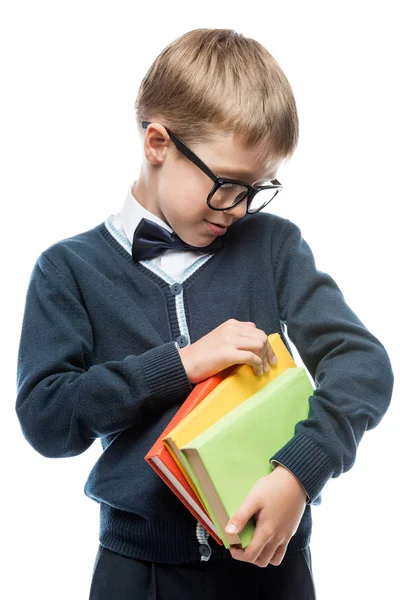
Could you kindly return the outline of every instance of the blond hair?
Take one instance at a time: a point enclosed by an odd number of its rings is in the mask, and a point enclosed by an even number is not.
[[[190,31],[171,42],[156,58],[142,80],[135,103],[137,125],[141,135],[146,133],[142,126],[142,121],[158,122],[169,128],[190,147],[200,143],[210,143],[222,134],[231,133],[237,136],[257,153],[257,158],[267,165],[272,158],[290,159],[298,143],[298,117],[295,100],[291,86],[279,65],[265,47],[255,40],[229,29],[216,29],[202,28]]]

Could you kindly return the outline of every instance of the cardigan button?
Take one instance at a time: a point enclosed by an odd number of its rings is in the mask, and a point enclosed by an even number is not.
[[[178,343],[179,347],[183,347],[187,345],[188,341],[186,337],[187,336],[182,335],[177,337],[175,341]]]
[[[175,283],[170,286],[170,289],[173,295],[177,295],[181,294],[182,290],[182,285],[178,283]]]
[[[200,544],[199,548],[199,552],[201,556],[205,556],[203,557],[209,558],[211,554],[211,548],[208,546],[204,544]]]

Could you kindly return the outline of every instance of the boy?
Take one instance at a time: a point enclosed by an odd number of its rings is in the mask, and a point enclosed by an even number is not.
[[[315,598],[310,552],[311,506],[321,504],[321,491],[329,479],[351,469],[362,434],[378,424],[390,404],[394,378],[387,351],[348,306],[332,277],[316,269],[312,252],[294,222],[262,211],[282,187],[276,177],[281,163],[293,154],[298,138],[298,118],[292,89],[274,58],[257,42],[227,29],[199,29],[184,34],[163,50],[143,79],[136,102],[137,122],[143,137],[144,161],[120,212],[90,230],[52,245],[39,256],[29,283],[19,349],[17,411],[25,437],[40,454],[51,457],[69,457],[83,452],[99,437],[104,451],[88,477],[84,492],[100,504],[100,543],[92,578],[90,599],[166,599],[275,598],[302,600]],[[144,460],[144,456],[196,384],[232,364],[252,364],[256,377],[275,360],[267,334],[279,331],[287,347],[284,326],[316,383],[308,419],[297,424],[293,438],[269,460],[275,470],[258,481],[230,521],[239,531],[254,513],[258,525],[247,549],[220,547],[205,531]]]

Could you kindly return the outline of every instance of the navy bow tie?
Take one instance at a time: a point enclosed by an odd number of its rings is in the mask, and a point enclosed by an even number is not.
[[[167,229],[146,218],[142,218],[134,233],[132,247],[132,257],[134,261],[138,261],[151,259],[159,255],[168,250],[187,250],[205,252],[203,253],[212,252],[220,249],[225,245],[221,236],[217,237],[212,243],[204,247],[195,247],[185,242],[174,232],[170,233]]]

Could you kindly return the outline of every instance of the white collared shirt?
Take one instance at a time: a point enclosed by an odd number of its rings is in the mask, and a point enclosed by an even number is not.
[[[123,206],[120,212],[112,216],[114,226],[128,238],[131,243],[136,228],[142,218],[146,218],[163,227],[172,234],[172,228],[154,214],[150,212],[139,203],[132,193],[132,189],[136,183],[136,179],[129,187]],[[176,280],[179,280],[183,272],[187,269],[200,257],[205,257],[205,252],[183,250],[167,250],[162,254],[150,260]]]

